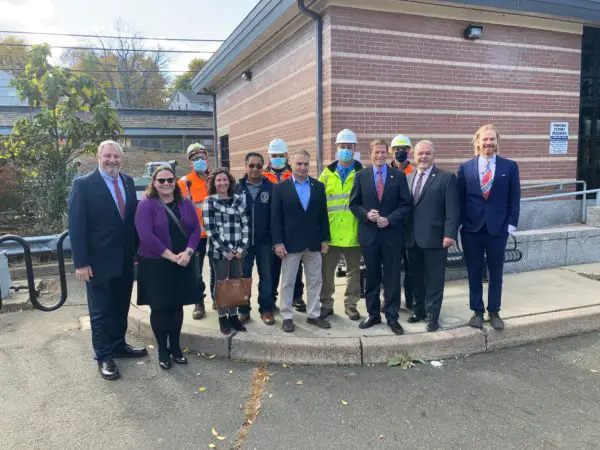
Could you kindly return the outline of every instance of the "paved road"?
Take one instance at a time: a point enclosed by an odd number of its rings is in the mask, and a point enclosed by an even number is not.
[[[29,311],[0,315],[0,442],[0,449],[179,449],[224,448],[265,449],[532,448],[597,448],[600,441],[600,341],[598,333],[444,362],[441,368],[421,364],[408,371],[384,367],[295,367],[268,366],[262,372],[254,365],[191,355],[191,365],[166,372],[159,369],[154,351],[146,360],[120,362],[123,379],[111,383],[100,379],[91,356],[89,331],[81,331],[79,317],[87,315],[83,305],[70,305],[52,313]],[[210,433],[212,427],[226,439],[218,440]],[[246,422],[246,406],[250,407],[251,424]],[[260,374],[271,374],[263,387]],[[260,401],[260,414],[253,414]]]

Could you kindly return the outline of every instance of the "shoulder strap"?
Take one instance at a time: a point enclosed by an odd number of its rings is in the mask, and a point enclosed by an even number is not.
[[[185,238],[187,239],[187,235],[178,219],[168,206],[165,203],[161,202],[164,208],[167,213],[171,218],[179,229]]]

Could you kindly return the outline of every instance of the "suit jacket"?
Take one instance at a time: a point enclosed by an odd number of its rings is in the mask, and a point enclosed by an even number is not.
[[[75,180],[72,186],[68,201],[68,226],[71,246],[75,268],[91,266],[94,278],[116,278],[122,275],[126,270],[132,271],[136,244],[134,221],[137,205],[136,192],[133,179],[124,173],[119,173],[125,188],[126,203],[125,216],[121,218],[118,208],[101,174],[98,169],[93,172]]]
[[[375,185],[373,169],[369,167],[358,172],[350,195],[350,209],[359,220],[358,231],[359,245],[372,245],[380,233],[385,243],[391,246],[402,245],[404,240],[403,235],[403,228],[405,220],[412,208],[412,202],[405,174],[401,171],[388,166],[385,184],[381,202],[378,199]],[[382,229],[378,228],[377,224],[368,220],[367,214],[370,209],[375,209],[379,211],[380,216],[388,218],[389,226]]]
[[[460,211],[456,175],[433,166],[425,183],[422,187],[418,201],[414,203],[413,187],[417,177],[417,171],[407,177],[414,206],[406,222],[406,247],[412,247],[416,245],[421,248],[442,248],[443,237],[450,237],[456,241],[460,217]]]
[[[307,210],[303,208],[291,177],[274,186],[271,207],[271,231],[274,245],[283,243],[288,253],[298,253],[307,249],[312,252],[321,250],[321,242],[330,242],[330,233],[324,184],[309,176],[310,188],[310,198]]]
[[[458,175],[458,185],[461,215],[461,223],[465,232],[478,232],[485,224],[490,235],[498,235],[507,233],[508,225],[518,226],[520,210],[520,182],[518,165],[513,161],[497,155],[495,173],[492,186],[487,201],[482,194],[478,166],[478,156],[460,165]]]

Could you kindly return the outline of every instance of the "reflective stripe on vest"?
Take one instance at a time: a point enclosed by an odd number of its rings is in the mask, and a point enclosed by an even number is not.
[[[349,199],[350,195],[348,194],[341,194],[337,195],[331,195],[327,196],[327,201],[342,200]]]
[[[344,184],[342,184],[339,174],[326,168],[320,178],[320,181],[324,183],[326,192],[328,219],[330,227],[331,240],[330,245],[338,247],[354,247],[358,246],[358,220],[351,211],[349,207],[349,203],[350,195],[356,173],[353,169],[350,173]]]
[[[349,210],[349,205],[345,204],[341,205],[338,205],[330,206],[329,205],[327,209],[328,213],[332,212],[345,211]]]

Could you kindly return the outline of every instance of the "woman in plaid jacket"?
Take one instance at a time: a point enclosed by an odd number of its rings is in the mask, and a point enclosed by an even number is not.
[[[216,280],[224,280],[228,277],[233,279],[242,277],[241,268],[241,262],[249,243],[249,229],[246,208],[245,195],[234,194],[236,181],[227,169],[217,169],[212,175],[209,181],[208,195],[203,206],[203,220],[208,239],[208,250],[207,254],[214,271]],[[246,331],[245,327],[239,321],[237,308],[228,309],[217,308],[221,333],[229,334],[232,328],[237,331]],[[215,291],[212,297],[216,299]]]

